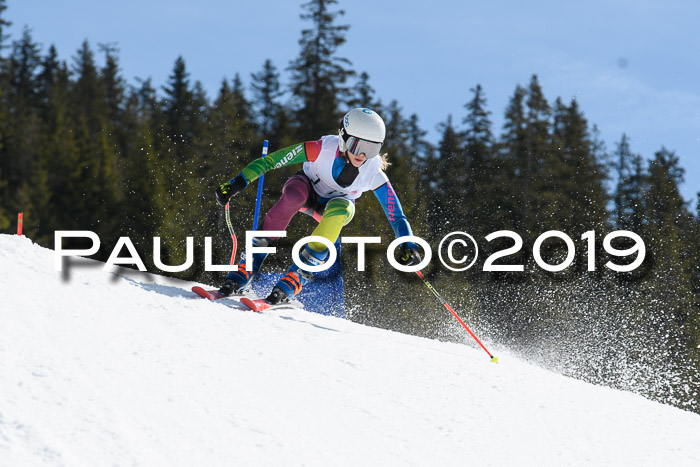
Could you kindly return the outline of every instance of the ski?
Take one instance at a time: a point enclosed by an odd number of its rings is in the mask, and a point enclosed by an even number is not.
[[[272,304],[265,299],[252,299],[245,297],[239,301],[244,305],[250,309],[256,312],[261,312],[267,310],[278,308],[292,308],[303,309],[303,305],[299,302],[295,300],[288,302],[283,302],[276,304]]]
[[[226,296],[222,294],[217,290],[206,290],[198,286],[194,286],[191,290],[200,297],[208,299],[214,301],[222,298],[231,297],[239,297],[244,295],[232,295]]]
[[[273,305],[266,301],[265,299],[252,300],[248,298],[242,298],[241,303],[250,309],[256,312],[261,312],[266,309],[267,309]]]

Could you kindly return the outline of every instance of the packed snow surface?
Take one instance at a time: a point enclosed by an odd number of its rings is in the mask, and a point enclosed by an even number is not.
[[[232,299],[209,303],[188,292],[193,284],[138,273],[104,272],[100,262],[73,264],[66,274],[54,270],[54,252],[17,236],[0,235],[0,466],[64,465],[73,466],[131,465],[145,466],[334,465],[533,465],[700,466],[700,416],[629,393],[588,384],[541,369],[495,348],[501,362],[493,365],[484,351],[465,340],[466,344],[446,343],[397,333],[293,309],[279,309],[259,314],[244,309]],[[438,304],[426,313],[444,312]]]

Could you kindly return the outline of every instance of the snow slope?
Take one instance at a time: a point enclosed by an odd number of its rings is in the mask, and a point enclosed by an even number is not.
[[[540,369],[500,351],[497,366],[478,348],[408,336],[298,310],[276,310],[261,314],[240,310],[234,300],[215,303],[192,297],[188,290],[192,284],[143,274],[102,272],[101,262],[71,267],[68,279],[54,269],[54,252],[32,244],[29,239],[0,234],[0,466],[64,465],[75,466],[128,465],[220,466],[257,465],[560,465],[700,466],[700,416],[644,399],[640,396],[584,383]]]

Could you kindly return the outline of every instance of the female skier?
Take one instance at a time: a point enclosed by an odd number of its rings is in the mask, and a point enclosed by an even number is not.
[[[352,220],[355,209],[354,202],[363,192],[371,190],[377,197],[397,237],[412,235],[412,229],[404,214],[400,203],[383,169],[388,165],[380,152],[386,133],[384,121],[377,113],[365,108],[354,108],[344,116],[339,134],[324,136],[318,141],[310,141],[282,149],[250,163],[234,178],[221,184],[215,191],[218,204],[224,205],[235,195],[267,171],[292,164],[303,163],[303,169],[287,180],[283,187],[281,197],[265,216],[263,230],[285,230],[295,214],[301,212],[313,216],[319,223],[311,235],[324,237],[334,244],[338,239],[341,229]],[[273,304],[289,300],[298,294],[313,275],[292,263],[286,273],[273,288],[266,300]],[[246,270],[247,257],[244,253],[236,271],[231,271],[219,292],[224,296],[244,292],[250,285],[266,257],[267,253],[254,253],[252,257],[252,272]],[[301,251],[300,258],[303,263],[312,266],[323,264],[331,254],[323,243],[310,242]],[[405,265],[419,264],[421,260],[415,244],[409,242],[402,244],[400,262]],[[253,244],[259,247],[272,246],[279,238],[255,238]]]

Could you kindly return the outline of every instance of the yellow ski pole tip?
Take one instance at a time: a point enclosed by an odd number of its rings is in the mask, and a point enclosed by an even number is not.
[[[496,363],[498,363],[498,358],[494,356],[491,357],[491,362]]]

